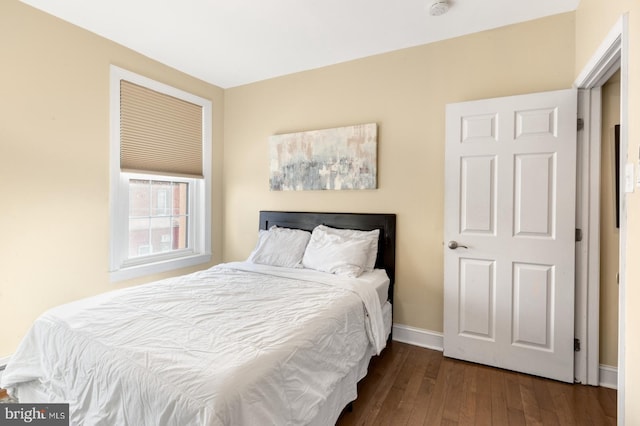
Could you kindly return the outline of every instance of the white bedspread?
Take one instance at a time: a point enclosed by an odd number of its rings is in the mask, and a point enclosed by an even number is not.
[[[42,315],[34,324],[7,366],[0,385],[18,396],[21,383],[37,381],[53,402],[70,402],[71,423],[91,425],[296,425],[309,423],[340,380],[373,348],[379,353],[386,339],[377,293],[367,280],[351,280],[312,271],[265,267],[243,263],[222,264],[202,272],[108,293],[55,308]]]

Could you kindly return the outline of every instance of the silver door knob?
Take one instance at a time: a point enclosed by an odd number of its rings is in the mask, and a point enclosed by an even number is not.
[[[469,247],[462,245],[458,244],[457,242],[452,240],[453,241],[449,241],[448,246],[448,248],[454,250],[458,248],[463,248],[467,249]]]

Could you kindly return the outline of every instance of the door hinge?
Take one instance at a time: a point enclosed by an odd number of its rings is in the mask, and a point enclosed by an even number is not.
[[[582,118],[578,118],[577,121],[577,129],[578,131],[583,130],[584,126],[584,120]]]
[[[582,241],[583,237],[583,234],[581,229],[580,228],[576,228],[575,231],[575,241],[578,242]]]
[[[574,338],[574,350],[575,352],[579,352],[581,349],[580,339],[576,338]]]

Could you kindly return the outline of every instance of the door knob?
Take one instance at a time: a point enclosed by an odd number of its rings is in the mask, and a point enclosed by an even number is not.
[[[457,242],[452,240],[453,241],[449,241],[448,246],[450,249],[454,250],[458,248],[463,248],[468,249],[468,247],[463,245],[458,244]]]

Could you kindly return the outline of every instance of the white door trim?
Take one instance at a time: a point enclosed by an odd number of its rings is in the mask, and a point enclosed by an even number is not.
[[[621,72],[620,139],[620,148],[621,164],[627,163],[628,140],[627,128],[628,116],[628,14],[624,14],[619,19],[574,82],[574,87],[588,90],[593,96],[618,68]],[[625,326],[626,264],[627,214],[625,194],[621,184],[620,193],[620,255],[618,345],[618,379],[617,418],[619,424],[624,424],[625,416],[624,404],[625,398]],[[587,334],[587,341],[584,361],[587,366],[587,371],[592,371],[593,363],[598,363],[599,340],[599,275],[588,273],[575,283],[587,296],[581,307],[575,307],[588,314],[583,318],[575,318],[584,322],[576,325],[576,330],[585,329]],[[590,173],[591,186],[578,176],[582,200],[590,199],[599,189]],[[599,240],[596,247],[591,246],[595,243],[593,238],[588,239],[588,256],[580,258],[580,262],[587,262],[589,272],[594,263],[599,263],[595,256],[599,253]],[[600,132],[595,133],[591,126],[585,128],[590,134],[587,140],[590,152],[600,149]],[[599,207],[590,202],[584,220],[591,225],[592,218],[599,214]],[[588,168],[593,172],[596,168],[582,163],[579,167]],[[592,102],[600,100],[590,96]],[[621,176],[625,168],[620,166]],[[619,182],[624,182],[622,175]],[[589,110],[593,113],[593,106]]]
[[[576,244],[576,279],[575,336],[581,342],[581,351],[575,352],[574,373],[576,383],[599,385],[599,302],[600,248],[600,216],[601,106],[601,91],[599,87],[591,89],[580,89],[578,93],[578,117],[583,119],[584,127],[578,134],[576,214],[576,228],[582,229],[582,241]]]

